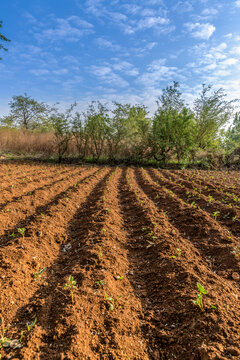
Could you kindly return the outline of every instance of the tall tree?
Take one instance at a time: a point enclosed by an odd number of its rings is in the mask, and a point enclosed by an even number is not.
[[[1,30],[0,30],[0,50],[8,51],[8,49],[3,46],[5,45],[1,44],[1,42],[10,42],[10,40],[5,37],[1,32]],[[0,29],[2,28],[2,21],[0,21]],[[1,56],[0,59],[1,60],[2,60]]]
[[[86,126],[86,130],[90,138],[91,142],[91,149],[93,157],[97,160],[103,155],[104,149],[106,142],[106,137],[108,126],[109,117],[107,108],[102,104],[98,101],[99,102],[92,102],[90,106],[89,106],[85,115]]]
[[[189,149],[191,142],[191,134],[193,123],[193,117],[189,109],[185,105],[177,82],[173,82],[173,84],[164,89],[162,95],[157,102],[158,108],[154,116],[151,135],[151,144],[153,156],[159,161],[160,161],[165,165],[169,154],[177,153],[178,161],[180,161],[182,157]]]
[[[34,129],[42,124],[46,119],[46,118],[52,110],[50,107],[43,102],[38,102],[29,96],[25,92],[24,96],[13,96],[12,101],[9,103],[10,107],[10,113],[8,117],[7,116],[8,122],[11,118],[12,123],[16,123],[18,125],[22,128],[27,129]]]
[[[218,136],[222,127],[230,120],[233,113],[235,100],[227,100],[227,96],[222,88],[215,91],[212,90],[212,86],[203,84],[202,87],[202,91],[199,97],[195,100],[194,105],[194,110],[196,122],[195,134],[194,141],[195,146],[193,150],[192,155],[193,161],[197,150],[202,149],[208,149],[215,146],[218,140]]]

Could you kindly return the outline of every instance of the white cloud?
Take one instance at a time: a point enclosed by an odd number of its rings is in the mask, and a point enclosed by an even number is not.
[[[110,66],[98,66],[94,65],[90,67],[90,72],[96,76],[102,81],[113,86],[121,87],[125,87],[129,85],[128,82],[121,77],[115,73],[113,71]]]
[[[43,30],[38,32],[36,36],[39,40],[43,41],[47,40],[52,42],[59,41],[63,41],[63,40],[71,42],[77,42],[82,36],[94,33],[93,25],[80,18],[76,16],[72,16],[66,19],[60,18],[53,18],[51,22],[52,27],[48,28],[47,27]]]
[[[41,76],[44,75],[49,74],[49,70],[45,69],[34,69],[30,70],[30,72],[31,73],[37,76]]]
[[[96,39],[97,44],[101,47],[108,48],[114,51],[119,51],[121,50],[121,46],[120,46],[116,44],[114,44],[110,41],[102,37],[100,37]]]
[[[240,46],[236,46],[238,47],[233,47],[231,51],[231,53],[236,55],[240,55]]]
[[[115,71],[119,71],[124,73],[129,76],[137,76],[139,73],[138,69],[135,67],[130,63],[126,61],[120,61],[117,59],[115,60],[118,61],[114,64],[112,66]]]
[[[212,35],[216,29],[215,26],[209,23],[201,23],[203,24],[196,22],[198,23],[188,23],[184,24],[187,29],[190,33],[192,37],[205,40],[208,40]]]
[[[227,59],[221,62],[220,65],[225,68],[231,66],[236,65],[239,61],[235,58],[227,58]]]
[[[147,70],[146,72],[142,74],[139,78],[139,82],[143,85],[148,88],[149,87],[156,86],[160,81],[167,80],[176,79],[177,76],[179,71],[177,67],[173,67],[169,66],[166,65],[166,59],[160,59],[154,61],[148,65]]]
[[[240,0],[236,0],[238,1],[235,1],[235,5],[236,7],[240,7]]]

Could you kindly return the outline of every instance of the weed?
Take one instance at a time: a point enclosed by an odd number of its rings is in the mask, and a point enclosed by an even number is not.
[[[64,289],[69,289],[71,297],[72,303],[73,305],[74,301],[74,294],[76,287],[76,282],[71,274],[69,277],[69,283],[66,283],[64,287]]]
[[[207,292],[202,285],[198,282],[197,281],[197,285],[199,292],[197,295],[197,299],[195,300],[191,299],[191,301],[192,301],[194,305],[198,306],[201,310],[202,311],[204,310],[203,299],[203,295],[204,295],[208,294],[208,290]]]

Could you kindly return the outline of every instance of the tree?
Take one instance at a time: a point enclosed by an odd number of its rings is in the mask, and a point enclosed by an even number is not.
[[[187,152],[191,142],[191,126],[193,125],[192,121],[193,117],[189,109],[186,108],[182,99],[182,95],[179,89],[179,84],[173,81],[173,85],[167,87],[163,91],[162,95],[157,102],[158,108],[154,116],[151,134],[150,138],[153,156],[156,160],[161,161],[165,166],[167,159],[169,153],[177,152],[178,161],[180,161],[183,155]]]
[[[86,129],[86,124],[84,118],[83,120],[81,114],[77,112],[73,118],[72,123],[72,133],[75,140],[76,145],[78,153],[78,156],[80,160],[84,160],[87,154],[87,152],[89,145],[89,134]]]
[[[73,110],[77,103],[73,103],[65,112],[65,113],[56,112],[55,114],[50,117],[50,122],[54,131],[55,139],[55,144],[57,149],[58,159],[58,163],[61,163],[64,154],[67,152],[70,140],[71,140],[72,135],[70,129],[70,124]]]
[[[38,102],[29,96],[25,92],[24,96],[13,96],[12,98],[13,100],[9,103],[10,107],[10,113],[8,117],[7,116],[8,122],[11,118],[12,123],[15,123],[21,127],[25,129],[34,129],[41,125],[46,119],[50,113],[53,109],[51,108],[43,102]]]
[[[91,148],[92,154],[95,160],[97,160],[103,155],[104,147],[106,142],[106,138],[108,126],[109,117],[108,115],[108,111],[105,106],[99,102],[92,102],[87,111],[85,115],[86,123],[86,131],[90,138],[91,144]]]
[[[1,50],[7,51],[9,50],[2,45],[4,44],[1,44],[1,42],[10,42],[10,40],[5,37],[1,32],[0,30],[0,51]],[[2,21],[0,21],[0,29],[2,28]],[[0,59],[1,60],[2,60],[1,56]]]
[[[215,91],[212,91],[212,86],[203,84],[202,87],[202,91],[199,97],[195,100],[194,105],[194,110],[196,122],[196,127],[195,131],[194,142],[195,146],[192,152],[192,160],[194,160],[197,149],[208,149],[213,147],[217,145],[218,139],[219,134],[221,129],[230,119],[233,113],[234,107],[233,105],[236,100],[232,100],[230,101],[226,99],[226,95],[223,89],[221,88]]]
[[[224,146],[228,153],[233,151],[237,148],[240,147],[240,112],[236,112],[235,115],[233,123],[230,127],[224,134]]]

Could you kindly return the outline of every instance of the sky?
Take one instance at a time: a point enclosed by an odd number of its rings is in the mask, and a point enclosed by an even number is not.
[[[99,100],[104,103],[114,101],[126,103],[147,105],[151,113],[155,111],[157,98],[161,95],[161,90],[174,81],[178,81],[187,103],[191,105],[200,92],[202,83],[214,85],[215,89],[223,87],[230,98],[240,98],[240,0],[92,0],[11,0],[0,2],[0,18],[3,22],[2,33],[12,41],[6,44],[8,52],[0,51],[0,94],[0,116],[7,115],[9,111],[8,103],[14,95],[22,95],[26,93],[38,101],[44,101],[50,104],[59,102],[63,108],[77,100],[79,110],[84,110],[92,100]]]

